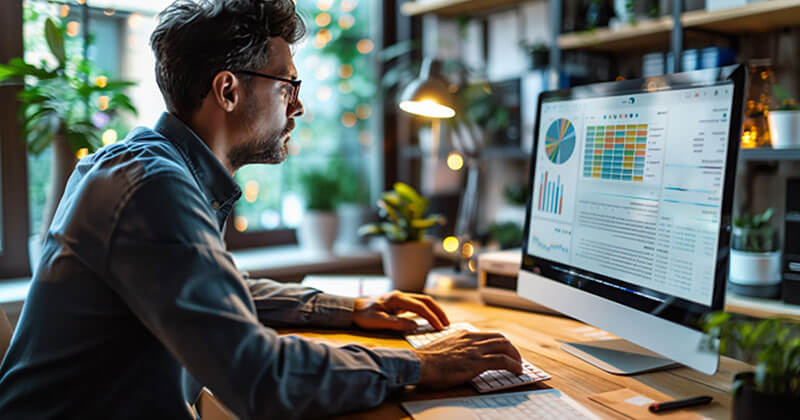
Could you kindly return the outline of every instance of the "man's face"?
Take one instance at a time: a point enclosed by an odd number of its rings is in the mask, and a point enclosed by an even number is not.
[[[287,156],[287,147],[291,132],[295,126],[294,119],[303,115],[304,109],[300,100],[292,101],[293,86],[287,82],[252,76],[250,83],[241,85],[246,90],[241,111],[236,114],[238,123],[237,138],[228,155],[229,162],[236,168],[253,163],[264,163],[275,164],[283,162]],[[297,71],[294,65],[288,43],[280,37],[270,38],[268,64],[262,68],[253,70],[267,75],[290,79],[298,79]]]

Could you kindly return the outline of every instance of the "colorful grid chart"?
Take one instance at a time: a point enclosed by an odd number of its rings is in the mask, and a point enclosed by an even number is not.
[[[584,177],[627,181],[642,182],[644,177],[645,158],[647,143],[648,124],[623,125],[589,126],[587,130],[584,171]]]

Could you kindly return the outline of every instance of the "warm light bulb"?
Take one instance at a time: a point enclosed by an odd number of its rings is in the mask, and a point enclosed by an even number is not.
[[[474,246],[469,242],[468,242],[463,245],[462,250],[462,258],[468,259],[471,258],[474,253]]]
[[[419,101],[404,101],[399,104],[400,109],[412,114],[432,118],[451,118],[455,115],[455,111],[451,108],[440,104],[430,99]]]
[[[459,239],[454,236],[448,236],[443,240],[442,244],[445,251],[450,253],[454,252],[458,250],[459,244]]]
[[[357,49],[360,53],[365,54],[369,53],[374,48],[374,44],[371,40],[367,39],[363,39],[357,42]]]
[[[110,99],[108,96],[104,95],[103,96],[99,96],[97,99],[98,106],[100,110],[104,111],[108,108]]]
[[[105,88],[108,80],[106,76],[104,76],[100,75],[102,76],[97,76],[95,82],[97,86],[101,88]]]
[[[243,216],[238,216],[234,218],[234,226],[236,230],[240,232],[244,232],[247,229],[248,223],[247,219]]]
[[[76,157],[77,159],[81,159],[87,156],[88,154],[88,149],[86,148],[80,148],[76,153]]]
[[[315,19],[315,22],[318,26],[323,27],[327,26],[331,21],[331,15],[325,12],[322,12],[317,15]]]
[[[258,182],[254,180],[249,180],[245,185],[244,192],[244,196],[245,200],[251,203],[255,202],[258,196],[259,186]]]
[[[104,131],[101,137],[102,143],[107,146],[108,145],[115,143],[117,140],[118,136],[116,131],[112,129],[109,129]]]
[[[355,22],[355,18],[351,15],[347,14],[342,16],[341,16],[338,21],[338,25],[343,29],[347,29],[351,28],[354,24]]]
[[[460,170],[463,166],[463,158],[458,152],[453,152],[448,155],[447,160],[447,165],[451,170],[456,171]]]
[[[80,23],[76,21],[69,21],[66,27],[66,34],[72,37],[77,36],[80,30]]]
[[[356,124],[357,120],[356,116],[354,113],[350,112],[345,112],[341,117],[341,121],[343,126],[348,127],[352,127]]]

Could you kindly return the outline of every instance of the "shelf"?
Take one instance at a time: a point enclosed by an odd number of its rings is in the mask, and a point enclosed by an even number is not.
[[[430,13],[436,14],[442,16],[453,16],[486,13],[490,11],[519,4],[528,0],[429,0],[427,1],[405,2],[401,7],[401,12],[406,15],[411,16],[415,16]]]
[[[796,160],[800,161],[800,148],[794,149],[774,149],[770,147],[764,147],[758,148],[741,149],[739,153],[739,161],[768,161],[791,160]]]
[[[684,13],[681,19],[684,28],[730,34],[752,32],[761,32],[800,25],[800,0],[769,0],[740,7],[715,11],[697,10]],[[614,29],[605,28],[589,31],[564,34],[558,37],[558,46],[564,50],[574,50],[578,49],[600,51],[644,50],[657,46],[668,48],[673,24],[671,17],[666,16]]]

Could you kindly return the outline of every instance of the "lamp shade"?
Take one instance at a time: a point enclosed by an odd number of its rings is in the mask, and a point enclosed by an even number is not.
[[[439,71],[438,63],[431,58],[426,58],[422,65],[419,77],[408,84],[402,93],[399,106],[403,111],[424,117],[441,119],[455,117],[455,101]]]

